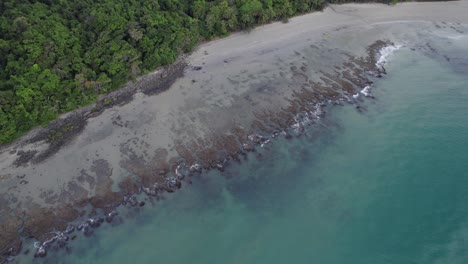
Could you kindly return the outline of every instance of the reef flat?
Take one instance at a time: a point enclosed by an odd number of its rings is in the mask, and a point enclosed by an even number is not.
[[[366,111],[359,106],[364,97],[372,97],[371,86],[373,80],[385,74],[385,56],[393,49],[403,46],[422,52],[430,52],[436,56],[437,45],[442,45],[451,38],[465,35],[468,9],[468,1],[443,3],[410,3],[393,6],[372,4],[331,6],[323,12],[294,18],[287,24],[277,23],[260,27],[249,33],[241,33],[202,45],[197,51],[171,66],[135,81],[115,93],[105,97],[96,104],[68,114],[46,128],[38,129],[0,150],[0,188],[1,192],[0,249],[6,256],[19,254],[24,239],[37,240],[37,256],[45,255],[49,247],[66,242],[77,228],[87,234],[105,221],[113,222],[114,208],[120,205],[137,206],[142,205],[133,194],[142,192],[157,199],[161,193],[174,191],[182,186],[185,177],[210,169],[223,170],[230,162],[238,162],[247,153],[279,136],[288,137],[299,135],[305,125],[312,123],[323,115],[327,105],[354,103],[358,111]]]

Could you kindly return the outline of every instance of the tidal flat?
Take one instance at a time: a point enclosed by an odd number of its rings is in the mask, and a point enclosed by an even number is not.
[[[338,105],[352,104],[357,111],[365,111],[365,98],[372,100],[372,83],[385,76],[385,52],[401,47],[445,61],[450,65],[466,62],[463,57],[444,52],[446,45],[457,45],[454,39],[467,37],[468,1],[439,3],[408,3],[391,6],[368,4],[331,6],[324,11],[295,18],[288,23],[276,23],[259,27],[248,33],[240,33],[205,44],[171,68],[162,70],[131,83],[125,89],[131,90],[125,100],[103,99],[99,104],[63,116],[64,125],[36,130],[0,150],[1,250],[13,256],[22,252],[22,243],[36,243],[37,251],[28,254],[42,256],[79,228],[85,235],[105,222],[112,222],[117,206],[143,206],[144,195],[156,200],[164,193],[175,191],[187,183],[187,177],[214,169],[222,172],[230,164],[236,163],[249,153],[278,137],[283,138],[295,137],[302,133],[306,124],[314,123],[323,116],[326,109]],[[459,55],[466,54],[461,47]]]

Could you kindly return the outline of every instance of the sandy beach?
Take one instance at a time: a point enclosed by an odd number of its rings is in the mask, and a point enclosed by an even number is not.
[[[293,18],[287,23],[279,22],[259,27],[247,33],[237,33],[225,38],[203,44],[172,69],[159,71],[130,84],[129,97],[93,114],[92,110],[96,105],[77,111],[78,119],[52,128],[38,128],[14,143],[0,148],[0,251],[17,252],[21,244],[21,237],[32,237],[43,242],[54,236],[49,232],[65,230],[70,223],[82,222],[89,218],[109,214],[119,203],[134,204],[131,194],[142,191],[151,196],[157,196],[162,192],[173,192],[183,184],[183,178],[190,174],[200,173],[204,169],[222,169],[231,162],[241,159],[242,155],[278,136],[290,136],[299,133],[302,125],[322,116],[324,105],[358,104],[367,94],[361,90],[372,83],[372,78],[380,78],[386,69],[376,65],[384,47],[405,46],[423,53],[451,39],[468,36],[468,1],[453,2],[405,3],[392,6],[377,4],[358,4],[332,5],[323,11]],[[75,113],[68,113],[63,119],[73,117]],[[155,83],[151,76],[164,80]],[[100,105],[108,103],[104,97]]]

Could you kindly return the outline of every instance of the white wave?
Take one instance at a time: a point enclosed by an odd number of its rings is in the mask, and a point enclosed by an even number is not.
[[[266,141],[261,144],[262,149],[266,144],[267,144],[271,142],[270,138],[269,140],[268,138]]]
[[[371,97],[372,95],[370,91],[371,87],[369,86],[367,86],[363,88],[360,92],[361,93],[365,96],[367,97]]]
[[[457,35],[455,36],[446,36],[446,38],[453,39],[453,40],[457,40],[468,37],[468,36],[464,35]]]
[[[387,63],[388,59],[394,52],[404,46],[400,45],[390,45],[383,48],[379,51],[380,56],[375,65],[381,69],[382,69],[385,64]]]
[[[357,99],[359,97],[359,93],[357,93],[353,95],[353,98]]]

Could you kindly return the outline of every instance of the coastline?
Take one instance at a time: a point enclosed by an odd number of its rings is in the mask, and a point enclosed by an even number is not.
[[[66,149],[71,147],[68,157],[77,151],[73,146],[88,142],[88,146],[98,143],[107,146],[117,139],[110,133],[92,133],[103,127],[102,120],[111,120],[112,125],[123,130],[129,137],[116,149],[111,148],[104,153],[112,153],[117,150],[124,155],[113,158],[103,154],[86,156],[82,153],[91,153],[96,149],[88,149],[80,153],[84,160],[93,157],[82,165],[76,160],[71,161],[88,170],[83,173],[79,173],[62,180],[62,186],[71,186],[73,197],[66,197],[52,190],[52,194],[41,197],[41,191],[34,198],[24,192],[10,191],[15,182],[20,187],[22,181],[28,181],[35,173],[30,173],[22,177],[22,171],[10,178],[2,178],[1,187],[9,196],[2,211],[12,215],[19,211],[26,211],[26,221],[18,225],[23,227],[23,233],[44,242],[56,236],[48,234],[51,230],[64,231],[70,221],[80,218],[87,219],[87,212],[80,216],[84,210],[60,211],[55,208],[65,205],[56,201],[76,202],[85,205],[89,203],[109,215],[114,207],[123,202],[135,205],[130,195],[141,190],[150,195],[157,195],[159,191],[173,191],[180,187],[181,179],[191,172],[196,173],[202,169],[223,169],[224,161],[238,159],[243,152],[252,151],[256,145],[266,144],[269,139],[265,135],[277,136],[289,127],[294,126],[300,133],[300,120],[313,119],[313,113],[319,114],[320,104],[326,102],[339,104],[368,85],[371,77],[370,71],[377,72],[377,53],[391,42],[374,42],[382,40],[381,36],[370,37],[363,42],[349,44],[346,50],[340,52],[342,69],[335,69],[337,61],[331,60],[329,65],[319,65],[317,72],[307,72],[314,65],[301,62],[282,72],[287,82],[269,89],[251,80],[260,78],[272,69],[267,67],[255,72],[259,65],[255,60],[248,68],[256,78],[242,80],[249,73],[242,73],[245,57],[254,54],[258,57],[274,54],[298,57],[302,55],[297,46],[310,38],[310,49],[317,42],[326,48],[338,28],[349,35],[353,28],[399,21],[435,21],[444,20],[460,22],[467,7],[466,2],[454,2],[451,11],[447,9],[440,17],[428,19],[427,15],[433,15],[430,11],[448,3],[418,3],[402,4],[398,8],[407,11],[392,15],[391,7],[374,4],[350,4],[336,7],[341,13],[329,10],[295,18],[288,24],[277,23],[260,27],[249,34],[242,34],[203,45],[187,59],[188,65],[183,79],[176,80],[181,74],[180,67],[174,70],[175,77],[154,87],[172,88],[155,97],[164,97],[148,103],[150,97],[132,90],[135,95],[134,104],[142,106],[141,115],[133,116],[142,122],[127,122],[118,112],[133,111],[131,101],[117,99],[109,103],[102,99],[89,114],[88,124],[79,125],[76,133],[70,134],[71,142],[56,141],[63,143],[46,158],[29,163],[44,153],[44,140],[50,136],[43,136],[36,142],[23,139],[2,149],[0,156],[2,168],[27,171],[29,167],[54,166],[53,158],[65,163],[64,168],[54,176],[58,177],[71,170],[66,163]],[[177,118],[170,105],[184,99],[182,112],[200,111],[175,123],[162,122],[150,128],[162,128],[154,133],[158,140],[137,141],[131,133],[154,120],[151,113],[170,119]],[[230,94],[224,88],[217,94],[212,90],[203,90],[202,86],[211,83],[218,87],[227,79],[240,90]],[[239,79],[218,78],[197,78],[200,72],[222,75],[228,69],[240,72]],[[3,217],[2,229],[11,234],[14,225]],[[40,206],[36,212],[20,205],[29,200]],[[22,161],[18,164],[11,157],[12,149],[17,149],[16,157]],[[316,19],[324,21],[315,28],[309,27]],[[190,85],[201,84],[194,92],[186,89]],[[244,115],[246,105],[253,108],[252,114]],[[412,16],[407,14],[422,7],[426,9]],[[209,92],[205,98],[199,99],[198,92]],[[49,179],[40,188],[58,182]],[[53,220],[36,218],[33,214],[42,215]],[[83,178],[81,187],[74,185],[79,178]],[[149,154],[144,153],[145,144],[151,145],[148,149]],[[88,220],[88,227],[93,229],[94,222]],[[12,203],[10,197],[15,197],[20,203]],[[208,115],[206,105],[215,113]],[[241,88],[242,82],[253,85]],[[28,153],[37,151],[30,160]],[[362,13],[370,13],[363,20]],[[88,215],[94,220],[95,212]],[[21,210],[11,210],[18,205]],[[387,12],[390,18],[381,15]],[[337,77],[331,74],[338,70]],[[352,49],[352,55],[345,54]],[[23,148],[24,155],[18,154]],[[289,85],[293,89],[283,89]],[[172,148],[164,148],[172,143]],[[220,111],[223,107],[229,111]],[[204,120],[199,124],[195,120]],[[115,105],[120,109],[110,108]],[[214,139],[207,143],[207,138]]]

